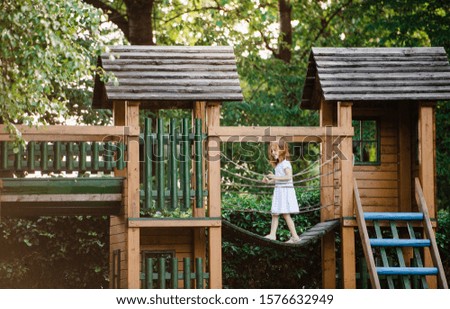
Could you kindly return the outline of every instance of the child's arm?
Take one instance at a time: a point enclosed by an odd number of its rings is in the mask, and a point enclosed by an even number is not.
[[[284,168],[285,176],[276,176],[272,173],[268,174],[267,177],[268,179],[269,177],[269,182],[272,181],[272,182],[277,181],[288,181],[292,179],[292,170],[289,168]]]

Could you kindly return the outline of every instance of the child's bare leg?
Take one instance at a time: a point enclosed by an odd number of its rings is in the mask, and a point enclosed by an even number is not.
[[[278,215],[272,214],[271,227],[270,233],[264,237],[274,240],[276,240],[276,232],[278,227],[279,217]]]
[[[283,216],[286,222],[291,234],[292,238],[297,240],[299,237],[296,231],[295,225],[290,215],[291,214],[283,214]]]

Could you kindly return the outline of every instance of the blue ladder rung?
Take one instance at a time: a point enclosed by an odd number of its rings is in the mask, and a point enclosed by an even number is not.
[[[428,247],[432,244],[431,243],[429,239],[370,239],[370,242],[371,246],[376,247]]]
[[[377,273],[380,275],[437,275],[439,270],[435,267],[376,267]]]
[[[423,220],[423,213],[419,212],[365,212],[364,215],[365,220],[398,220],[413,221]]]

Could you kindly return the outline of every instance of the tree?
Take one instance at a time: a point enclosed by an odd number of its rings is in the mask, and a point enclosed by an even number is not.
[[[11,132],[15,133],[14,124],[19,123],[31,124],[63,122],[66,116],[75,115],[83,122],[97,121],[96,117],[97,113],[88,112],[93,77],[96,70],[96,58],[101,51],[104,40],[103,35],[110,30],[102,30],[101,23],[106,20],[99,10],[77,0],[54,0],[50,1],[32,0],[5,0],[0,2],[0,121],[9,126]],[[1,232],[0,243],[0,287],[17,287],[85,287],[98,288],[107,286],[107,261],[106,230],[109,221],[104,218],[50,218],[18,219],[2,218],[0,225]]]
[[[92,5],[97,8],[101,9],[104,13],[108,15],[110,20],[119,27],[129,42],[134,45],[154,45],[152,17],[155,1],[153,0],[135,0],[113,1],[87,0],[83,0],[87,3]]]
[[[0,118],[14,132],[13,123],[32,124],[62,122],[68,113],[71,106],[79,107],[83,102],[70,101],[80,89],[84,91],[89,87],[96,68],[96,56],[101,52],[102,40],[100,26],[102,19],[101,12],[77,0],[66,1],[62,0],[49,1],[29,0],[10,1],[10,0],[0,2]]]

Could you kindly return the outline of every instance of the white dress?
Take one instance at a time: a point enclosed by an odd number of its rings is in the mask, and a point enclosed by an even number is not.
[[[271,210],[272,214],[284,214],[299,213],[299,208],[298,203],[293,185],[292,177],[290,180],[278,181],[275,182],[275,187],[272,200],[272,206]],[[285,169],[290,169],[292,172],[292,166],[290,162],[285,160],[278,164],[275,168],[275,176],[286,176]]]

